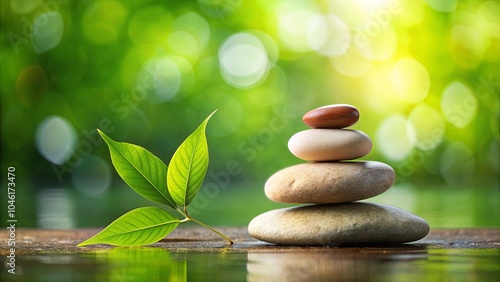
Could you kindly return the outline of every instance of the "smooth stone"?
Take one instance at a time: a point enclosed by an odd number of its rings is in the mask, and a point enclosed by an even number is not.
[[[356,123],[359,119],[359,111],[353,106],[346,104],[335,104],[317,108],[310,111],[305,114],[302,118],[303,122],[310,127],[315,128],[333,128],[338,129],[350,126]]]
[[[308,129],[295,134],[289,139],[288,146],[291,153],[302,160],[311,161],[325,161],[348,160],[359,158],[368,154],[372,148],[372,142],[369,136],[360,131],[344,129]]]
[[[248,227],[249,234],[259,240],[282,245],[328,245],[351,244],[379,244],[402,243],[416,241],[426,236],[430,229],[428,223],[421,218],[406,211],[392,206],[369,203],[345,203],[342,204],[312,205],[272,210],[257,216],[250,223]]]
[[[272,175],[265,184],[265,193],[268,198],[276,202],[293,203],[338,203],[355,201],[370,198],[380,194],[388,190],[392,185],[395,179],[395,171],[388,165],[380,162],[372,161],[367,161],[363,162],[339,162],[307,163],[295,165],[281,170]]]

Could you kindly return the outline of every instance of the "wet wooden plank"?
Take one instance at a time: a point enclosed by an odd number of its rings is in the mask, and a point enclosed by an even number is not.
[[[387,245],[339,246],[326,247],[318,246],[278,246],[261,242],[249,236],[245,228],[219,228],[220,231],[228,236],[236,243],[232,246],[216,234],[206,228],[179,228],[164,239],[151,246],[165,248],[172,252],[284,252],[317,251],[334,248],[340,251],[349,252],[353,254],[360,253],[394,252],[420,250],[431,248],[442,248],[446,249],[459,248],[500,248],[500,228],[450,229],[434,229],[423,239],[409,244]],[[82,229],[62,230],[28,229],[22,228],[15,231],[16,255],[31,254],[82,253],[113,247],[102,245],[83,247],[77,247],[76,245],[100,231],[102,229]],[[8,230],[1,230],[0,235],[0,255],[7,255],[9,251],[8,240],[10,234]]]

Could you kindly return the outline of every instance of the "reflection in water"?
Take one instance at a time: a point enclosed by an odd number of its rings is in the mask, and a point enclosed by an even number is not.
[[[105,250],[95,253],[97,264],[104,265],[103,272],[96,275],[96,281],[183,281],[187,281],[187,265],[186,261],[174,260],[166,250],[159,248],[138,247],[136,248],[114,248],[110,250]]]
[[[484,249],[430,248],[408,245],[393,247],[345,247],[341,248],[319,247],[314,248],[280,247],[268,245],[246,249],[240,246],[233,249],[205,252],[199,249],[182,249],[168,250],[160,247],[102,248],[90,253],[78,254],[24,255],[17,256],[15,277],[4,271],[0,271],[0,281],[183,281],[318,281],[500,281],[500,249],[496,248]],[[0,260],[1,265],[5,263],[5,255]]]
[[[340,281],[368,281],[374,278],[375,274],[385,273],[389,274],[393,266],[390,262],[397,261],[427,260],[427,252],[426,248],[410,247],[407,249],[396,248],[379,249],[376,253],[365,252],[363,248],[351,249],[334,249],[296,250],[292,252],[282,252],[264,253],[260,252],[252,253],[248,253],[247,273],[247,281],[329,281],[334,278]]]
[[[38,206],[37,215],[37,220],[39,228],[56,229],[68,229],[74,227],[74,217],[73,204],[67,190],[59,188],[61,189],[42,189],[37,196],[37,202]]]

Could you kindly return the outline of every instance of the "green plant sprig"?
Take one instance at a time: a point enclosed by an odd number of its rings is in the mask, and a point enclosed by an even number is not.
[[[207,117],[191,135],[186,138],[173,155],[168,167],[160,159],[144,148],[133,144],[115,141],[98,129],[99,133],[108,146],[112,162],[118,174],[132,189],[142,196],[154,202],[166,205],[177,211],[184,219],[180,219],[160,208],[151,206],[138,208],[128,212],[117,219],[96,235],[79,244],[79,247],[96,244],[106,244],[118,246],[137,246],[151,244],[159,241],[173,231],[179,224],[190,221],[195,222],[209,229],[219,235],[233,245],[232,240],[220,232],[192,217],[188,213],[187,208],[199,191],[207,171],[209,160],[208,146],[205,132],[208,121],[216,111],[214,111]]]

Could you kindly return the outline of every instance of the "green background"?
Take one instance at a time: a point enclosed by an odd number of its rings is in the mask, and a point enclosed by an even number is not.
[[[56,228],[103,226],[132,208],[150,204],[127,187],[114,171],[105,145],[97,136],[98,127],[114,139],[142,145],[167,163],[177,147],[209,113],[218,108],[207,128],[210,163],[204,186],[192,206],[192,215],[216,225],[246,225],[251,218],[264,211],[287,205],[273,203],[264,196],[263,187],[267,178],[282,168],[303,162],[288,152],[287,141],[294,133],[308,128],[301,121],[302,115],[311,109],[328,104],[345,103],[357,106],[361,119],[352,127],[368,134],[375,144],[371,153],[362,159],[386,162],[396,170],[397,178],[393,188],[372,200],[400,207],[423,217],[434,227],[500,226],[499,168],[500,4],[495,1],[361,1],[231,1],[217,0],[181,1],[125,1],[13,0],[1,2],[1,122],[2,226],[6,224],[7,168],[15,167],[17,226]]]

